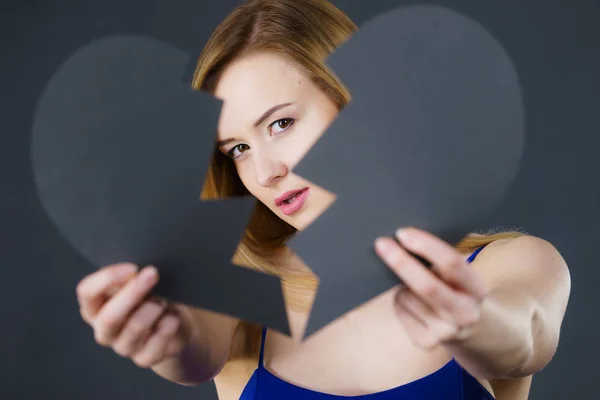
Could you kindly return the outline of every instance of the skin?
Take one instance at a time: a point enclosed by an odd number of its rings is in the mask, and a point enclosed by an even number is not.
[[[286,381],[317,391],[343,395],[354,395],[377,392],[408,383],[436,371],[453,357],[499,399],[526,399],[532,375],[545,367],[554,355],[570,291],[570,275],[565,261],[550,243],[532,236],[497,241],[487,246],[470,265],[466,262],[467,256],[433,235],[415,228],[406,228],[397,232],[397,238],[405,248],[429,260],[434,267],[426,269],[391,238],[377,238],[374,244],[377,254],[406,285],[384,293],[324,328],[303,342],[296,340],[306,324],[308,314],[289,310],[293,338],[269,331],[265,351],[265,367]],[[218,128],[220,150],[234,159],[241,180],[252,194],[288,223],[301,230],[322,213],[334,199],[333,195],[290,172],[336,117],[339,110],[294,64],[275,55],[256,54],[231,64],[220,79],[215,95],[224,101]],[[237,320],[232,318],[177,304],[167,307],[159,300],[146,298],[159,278],[151,267],[139,272],[134,266],[123,264],[104,268],[82,280],[77,289],[83,317],[94,329],[96,341],[144,368],[151,368],[164,378],[183,384],[196,384],[215,378],[220,399],[237,399],[256,366],[256,359],[225,363]],[[309,196],[299,211],[291,215],[285,215],[273,201],[284,192],[309,187]],[[294,256],[281,262],[282,268],[307,268]],[[256,125],[256,121],[273,107],[286,103]]]
[[[337,115],[338,110],[326,95],[314,85],[292,64],[281,58],[267,55],[254,55],[239,61],[229,67],[220,80],[214,95],[224,101],[218,127],[219,142],[224,143],[219,149],[234,160],[239,175],[245,187],[260,201],[266,205],[279,217],[298,229],[303,229],[320,215],[335,199],[334,195],[290,172],[324,132]],[[291,190],[297,190],[310,187],[310,194],[302,209],[293,215],[286,215],[274,203],[276,198]],[[264,114],[275,107],[275,112]],[[255,127],[256,120],[263,121]]]

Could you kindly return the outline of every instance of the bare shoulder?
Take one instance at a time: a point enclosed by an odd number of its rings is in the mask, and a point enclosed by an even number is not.
[[[484,248],[473,262],[474,267],[484,271],[485,273],[496,274],[499,268],[506,274],[534,274],[528,276],[532,277],[537,274],[550,275],[566,283],[570,281],[569,269],[565,260],[555,246],[547,240],[531,235],[524,235],[519,237],[502,239],[492,242]]]
[[[512,239],[499,240],[491,243],[482,250],[472,263],[473,267],[487,283],[490,289],[500,292],[513,292],[531,299],[541,314],[545,316],[546,323],[558,329],[562,323],[569,299],[571,290],[571,278],[569,269],[566,262],[554,245],[543,239],[532,236],[523,236]]]
[[[562,257],[554,245],[545,239],[531,235],[524,235],[514,238],[504,238],[496,240],[488,244],[481,252],[482,257],[488,257],[494,255],[503,254],[501,255],[513,254],[522,256],[526,254],[535,255],[545,255],[561,259]]]
[[[543,331],[548,338],[549,346],[555,351],[561,327],[569,300],[571,289],[571,276],[566,262],[555,246],[546,240],[532,236],[522,236],[516,238],[494,242],[485,247],[473,262],[473,267],[487,283],[491,291],[520,298],[536,310],[536,316],[543,320],[543,325],[548,329]]]
[[[531,235],[524,235],[514,238],[502,239],[492,242],[485,247],[474,261],[473,266],[479,271],[493,287],[505,288],[510,287],[533,295],[536,300],[545,312],[547,322],[556,327],[560,326],[564,314],[570,291],[570,273],[566,262],[556,247],[547,240]],[[490,381],[496,400],[528,400],[533,377],[529,375],[521,378],[494,380]]]

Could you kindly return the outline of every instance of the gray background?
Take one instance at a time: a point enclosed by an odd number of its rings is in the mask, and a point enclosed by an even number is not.
[[[1,2],[0,41],[1,54],[0,182],[1,220],[0,263],[4,275],[0,278],[1,316],[0,397],[9,399],[58,398],[81,399],[210,399],[216,397],[211,383],[199,389],[181,387],[163,380],[94,344],[91,330],[79,317],[74,289],[78,280],[92,269],[58,237],[34,195],[28,154],[32,112],[45,82],[68,54],[89,40],[108,33],[145,33],[198,54],[209,33],[235,2],[190,0],[170,1],[76,0],[46,1],[14,0]],[[600,274],[593,250],[598,238],[596,206],[599,202],[600,168],[595,160],[600,120],[600,3],[594,0],[560,1],[471,0],[443,2],[478,19],[505,44],[521,75],[527,109],[528,141],[523,172],[506,202],[483,228],[520,226],[555,243],[570,265],[573,278],[573,291],[558,353],[551,365],[534,379],[531,399],[561,399],[576,393],[578,398],[596,398],[598,345],[595,339],[600,333],[594,306],[600,297],[595,283]],[[405,2],[394,0],[339,0],[335,2],[359,24],[375,13]]]

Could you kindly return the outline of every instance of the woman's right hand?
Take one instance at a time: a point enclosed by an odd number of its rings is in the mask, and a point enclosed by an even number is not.
[[[158,271],[153,267],[147,267],[138,272],[137,267],[131,264],[118,264],[102,268],[82,279],[77,286],[77,295],[83,319],[93,328],[95,339],[100,345],[111,348],[122,357],[130,358],[138,367],[149,368],[178,354],[184,347],[189,336],[184,327],[190,325],[182,322],[182,315],[169,307],[166,301],[149,298],[149,294],[159,280]]]

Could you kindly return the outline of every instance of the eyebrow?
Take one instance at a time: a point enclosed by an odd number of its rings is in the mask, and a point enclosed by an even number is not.
[[[265,112],[254,124],[255,128],[259,126],[261,124],[274,113],[279,110],[288,106],[292,105],[294,103],[284,103],[272,107]]]
[[[262,124],[265,120],[269,118],[272,114],[281,109],[289,106],[295,103],[291,102],[283,103],[272,107],[266,111],[258,118],[254,124],[255,128]],[[230,139],[225,139],[217,142],[217,147],[221,147],[227,144],[236,140],[236,139],[232,138],[228,138]]]

